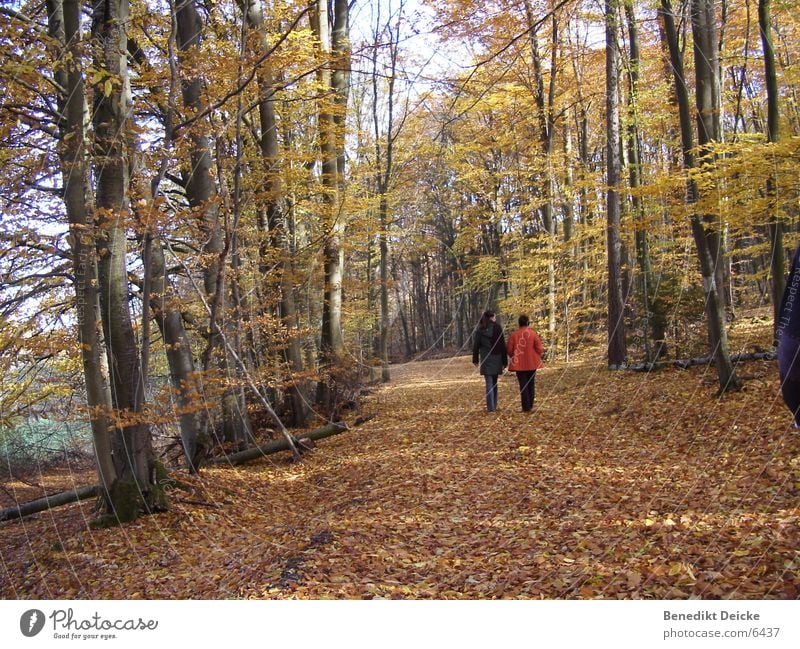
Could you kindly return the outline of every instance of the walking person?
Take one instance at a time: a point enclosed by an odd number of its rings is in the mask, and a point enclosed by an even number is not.
[[[542,357],[544,350],[543,344],[538,333],[529,327],[529,319],[527,315],[520,315],[518,319],[519,328],[509,337],[507,351],[510,361],[508,367],[509,371],[516,372],[521,397],[522,411],[527,412],[532,410],[535,398],[535,372],[543,366]]]
[[[785,403],[793,415],[795,428],[800,428],[800,244],[795,253],[782,298],[776,328],[779,373],[781,384],[782,395]]]
[[[473,364],[478,365],[480,373],[485,378],[486,392],[486,404],[488,412],[496,412],[498,400],[498,378],[508,363],[505,341],[502,328],[497,322],[495,313],[487,309],[482,316],[473,336]]]

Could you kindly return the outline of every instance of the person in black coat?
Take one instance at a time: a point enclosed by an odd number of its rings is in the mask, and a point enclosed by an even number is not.
[[[480,374],[484,376],[486,388],[486,404],[488,412],[496,412],[498,400],[498,378],[508,363],[506,347],[502,327],[497,323],[495,313],[488,310],[483,314],[473,336],[473,363],[479,367]]]
[[[781,303],[776,331],[778,343],[778,364],[782,395],[785,403],[793,415],[795,427],[800,428],[800,246],[799,244],[793,259],[790,273],[785,288]]]

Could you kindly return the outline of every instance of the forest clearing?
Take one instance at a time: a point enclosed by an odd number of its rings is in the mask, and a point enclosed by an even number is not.
[[[743,390],[716,398],[714,373],[708,367],[670,368],[651,373],[607,371],[601,355],[567,364],[552,363],[539,373],[535,411],[522,414],[514,375],[501,377],[499,412],[485,413],[482,383],[467,355],[395,366],[392,382],[367,397],[360,410],[376,417],[321,443],[295,464],[287,451],[243,466],[205,468],[198,477],[179,476],[193,489],[171,491],[172,509],[111,530],[89,529],[95,503],[91,500],[2,524],[2,597],[59,599],[290,598],[470,598],[665,599],[672,598],[793,599],[800,596],[800,439],[780,398],[775,361],[751,361],[738,368],[746,380]],[[50,492],[92,481],[94,471],[38,477]],[[1,497],[28,501],[43,494],[28,484],[6,482]],[[736,343],[752,343],[752,331],[742,324]]]

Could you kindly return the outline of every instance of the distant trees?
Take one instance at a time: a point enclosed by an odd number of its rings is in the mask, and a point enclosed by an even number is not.
[[[594,328],[601,308],[608,323],[609,366],[620,366],[640,355],[649,362],[668,349],[674,353],[690,353],[680,331],[704,309],[711,353],[716,362],[722,390],[739,384],[727,350],[726,320],[734,317],[736,304],[754,304],[763,298],[766,279],[783,274],[783,242],[775,243],[776,227],[768,225],[759,205],[769,167],[763,162],[764,150],[738,132],[731,139],[729,115],[741,115],[741,84],[753,98],[764,85],[746,59],[723,79],[718,48],[728,47],[726,61],[739,62],[737,46],[750,58],[764,49],[748,27],[748,7],[729,4],[723,18],[707,3],[683,3],[676,9],[663,5],[660,18],[672,17],[671,26],[649,20],[656,16],[640,3],[608,3],[605,23],[612,28],[604,51],[609,67],[602,71],[598,48],[586,45],[598,32],[587,27],[581,4],[524,3],[523,14],[489,12],[454,21],[454,7],[443,7],[439,13],[453,39],[468,39],[479,52],[476,66],[456,89],[448,137],[457,144],[462,133],[467,157],[480,148],[492,161],[478,170],[463,171],[453,164],[454,186],[462,188],[464,205],[481,204],[470,196],[493,177],[504,196],[503,211],[492,205],[485,213],[503,213],[499,227],[500,251],[491,253],[509,273],[502,305],[508,311],[535,311],[542,329],[552,326],[551,313],[559,313],[558,327],[571,337]],[[552,287],[550,257],[532,243],[562,230],[564,243],[555,253],[558,287]],[[479,289],[489,262],[476,254],[466,260],[466,287]],[[470,224],[478,225],[482,216],[466,219],[462,211],[459,239],[463,246],[477,252],[482,246]],[[526,101],[516,91],[518,81],[536,78],[538,68],[544,71],[532,87],[548,90],[548,100]],[[558,197],[552,225],[546,217],[525,225],[525,202],[547,212],[548,192]],[[537,48],[550,34],[560,54],[546,66],[537,68]],[[789,191],[769,209],[787,215],[796,230],[796,211],[790,206]],[[593,79],[605,78],[604,108],[601,112],[598,92],[586,91],[586,73]],[[552,181],[536,175],[533,183],[520,182],[529,170],[547,166]],[[771,162],[784,173],[790,144]],[[546,132],[553,141],[546,151],[538,150],[539,133]],[[599,238],[597,215],[605,215],[606,237]],[[491,125],[483,135],[474,135],[479,120]],[[753,125],[760,123],[759,104],[752,102]],[[683,50],[695,46],[696,57],[684,62]],[[687,240],[698,246],[698,256],[688,255]],[[629,84],[617,84],[617,71],[624,71]],[[696,338],[691,353],[700,354],[703,347]],[[576,107],[574,123],[562,119]],[[628,29],[619,30],[623,9]],[[640,31],[636,9],[646,18]],[[536,119],[551,126],[535,130]],[[626,329],[633,347],[622,343]],[[530,40],[533,23],[539,40]],[[528,55],[533,64],[521,65]]]

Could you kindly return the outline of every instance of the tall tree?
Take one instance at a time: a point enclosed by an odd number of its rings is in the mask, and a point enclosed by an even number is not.
[[[606,108],[607,130],[606,162],[607,168],[607,222],[606,226],[608,265],[608,369],[618,369],[624,367],[627,362],[627,349],[624,316],[624,304],[622,284],[622,251],[620,205],[621,160],[620,156],[621,144],[619,105],[619,30],[618,12],[619,6],[617,0],[607,0],[605,5],[606,45]]]
[[[131,137],[130,152],[133,195],[136,199],[134,209],[143,242],[143,270],[148,281],[144,281],[142,290],[143,308],[142,345],[144,350],[149,341],[144,334],[151,313],[163,338],[172,386],[177,394],[177,401],[181,443],[189,472],[196,472],[209,448],[209,442],[204,432],[201,395],[198,384],[194,359],[192,352],[192,341],[184,325],[181,303],[167,267],[164,244],[158,230],[158,177],[147,183],[140,146],[135,137]]]
[[[103,80],[95,89],[92,115],[95,139],[94,166],[97,219],[97,246],[101,315],[108,359],[111,393],[115,416],[113,442],[113,455],[117,480],[112,487],[111,499],[115,514],[121,520],[130,520],[142,513],[164,508],[163,492],[156,483],[156,468],[150,426],[141,416],[145,399],[145,383],[131,318],[127,266],[127,228],[130,217],[130,167],[123,134],[131,127],[131,100],[127,56],[129,0],[110,0],[93,6],[94,67],[104,72]]]
[[[242,5],[246,23],[250,34],[248,41],[257,61],[263,61],[257,71],[259,127],[259,147],[263,169],[263,179],[265,224],[270,244],[279,254],[276,271],[280,274],[280,316],[291,335],[284,349],[284,358],[292,375],[290,393],[291,407],[294,425],[304,426],[309,416],[306,382],[296,378],[304,369],[301,342],[298,333],[298,319],[294,291],[294,252],[291,248],[290,230],[287,202],[281,171],[279,127],[275,107],[275,84],[273,67],[270,58],[270,45],[264,18],[263,0],[246,0]],[[265,265],[261,272],[268,272]]]
[[[111,436],[112,405],[101,330],[100,289],[95,236],[93,201],[89,177],[89,156],[86,129],[86,91],[82,61],[85,44],[82,37],[81,20],[81,4],[79,0],[48,0],[48,32],[56,45],[55,60],[65,60],[66,66],[55,69],[55,80],[60,88],[57,103],[61,118],[57,133],[64,200],[70,232],[69,237],[73,266],[78,332],[89,416],[99,480],[108,506],[113,512],[112,489],[117,481],[117,470],[113,460]]]
[[[321,160],[321,176],[323,188],[323,206],[322,223],[323,231],[324,297],[322,319],[321,354],[323,366],[330,366],[343,359],[344,343],[342,332],[342,285],[344,261],[342,243],[344,228],[345,151],[344,146],[346,116],[350,79],[349,0],[334,0],[332,16],[329,12],[329,0],[318,0],[310,15],[313,29],[317,37],[321,60],[317,79],[324,94],[319,100],[318,131]],[[321,381],[319,398],[323,401],[329,400],[325,385]]]
[[[531,0],[524,0],[527,31],[532,53],[534,99],[537,110],[538,132],[538,141],[544,167],[543,197],[541,211],[542,220],[548,239],[546,252],[548,261],[548,354],[554,354],[556,345],[556,293],[557,289],[555,264],[556,226],[554,215],[555,188],[556,182],[552,164],[553,146],[555,131],[554,102],[557,83],[558,22],[555,11],[550,12],[551,28],[551,58],[549,64],[549,83],[545,91],[545,64],[540,53],[538,32],[545,19],[536,20]]]
[[[186,117],[183,126],[190,141],[190,153],[185,165],[183,182],[190,207],[199,224],[205,297],[210,304],[207,348],[203,356],[203,370],[207,372],[215,367],[225,375],[234,365],[219,333],[223,327],[227,302],[226,255],[229,251],[221,225],[219,211],[220,202],[214,175],[214,159],[208,119],[202,118],[206,107],[203,98],[204,79],[199,70],[204,32],[204,25],[195,0],[185,0],[178,3],[176,9],[177,41],[180,57],[180,70],[183,100]],[[224,387],[222,399],[222,426],[224,439],[238,445],[244,445],[250,433],[249,419],[241,392],[234,387]],[[206,422],[213,424],[209,417]]]
[[[778,213],[777,202],[777,186],[774,174],[770,171],[766,184],[767,207],[771,249],[771,274],[770,272],[773,312],[773,327],[777,331],[780,305],[785,286],[785,256],[783,240],[783,223]],[[767,143],[775,143],[779,141],[780,135],[779,93],[778,89],[774,48],[772,37],[771,14],[771,0],[759,0],[758,7],[759,22],[764,60],[768,115],[767,122]]]
[[[131,182],[132,204],[139,236],[142,241],[142,255],[144,279],[142,283],[142,357],[143,375],[147,375],[147,361],[150,341],[148,334],[151,315],[156,322],[163,339],[171,383],[176,394],[181,444],[189,472],[197,472],[210,447],[207,428],[204,422],[205,411],[193,354],[193,342],[184,324],[183,303],[167,265],[165,252],[168,248],[161,231],[163,226],[160,210],[164,197],[162,187],[167,171],[177,108],[178,77],[175,58],[176,25],[172,15],[166,49],[170,74],[166,102],[158,108],[164,127],[163,155],[157,170],[150,179],[138,131],[132,127],[127,134]],[[160,75],[154,72],[150,61],[136,42],[129,37],[128,48],[132,60],[138,67],[138,72],[141,78],[157,77],[159,82],[147,88],[152,98],[163,96]]]
[[[388,16],[386,25],[382,25],[381,4],[377,6],[374,34],[375,38],[372,54],[373,123],[375,143],[376,186],[379,202],[379,265],[380,287],[380,319],[379,352],[381,363],[381,381],[386,382],[390,380],[389,365],[389,340],[390,336],[389,299],[389,231],[390,225],[389,202],[389,193],[393,170],[395,144],[400,129],[394,125],[395,109],[395,95],[401,23],[404,17],[405,1],[401,0],[395,16]],[[378,70],[379,52],[379,38],[385,33],[389,41],[384,45],[388,50],[388,64],[386,73],[380,75]],[[385,133],[382,134],[381,121],[379,113],[379,94],[380,80],[386,77],[386,96]]]
[[[627,133],[628,139],[628,179],[633,195],[631,199],[634,217],[636,256],[639,267],[642,299],[645,358],[646,362],[652,362],[655,356],[661,356],[664,352],[662,336],[654,336],[654,341],[657,346],[654,355],[650,342],[651,292],[654,288],[653,276],[644,204],[640,191],[643,183],[643,170],[638,103],[641,59],[640,52],[639,31],[633,0],[625,0],[624,4],[628,30],[630,54],[629,58],[628,117]]]
[[[687,201],[691,209],[691,229],[698,253],[703,284],[710,350],[715,362],[721,391],[738,388],[740,383],[731,361],[725,324],[724,301],[719,291],[716,276],[715,253],[719,235],[713,228],[713,217],[703,218],[694,207],[699,201],[699,188],[691,176],[687,178]],[[692,23],[698,37],[695,42],[695,62],[698,68],[697,93],[698,128],[701,132],[700,138],[703,144],[710,144],[714,133],[713,117],[715,92],[713,88],[716,71],[716,39],[702,31],[710,29],[708,7],[697,6],[706,0],[693,0]],[[670,0],[662,0],[659,11],[663,20],[674,80],[674,85],[679,113],[684,170],[688,171],[695,168],[694,140],[688,91],[684,69],[683,58]]]

